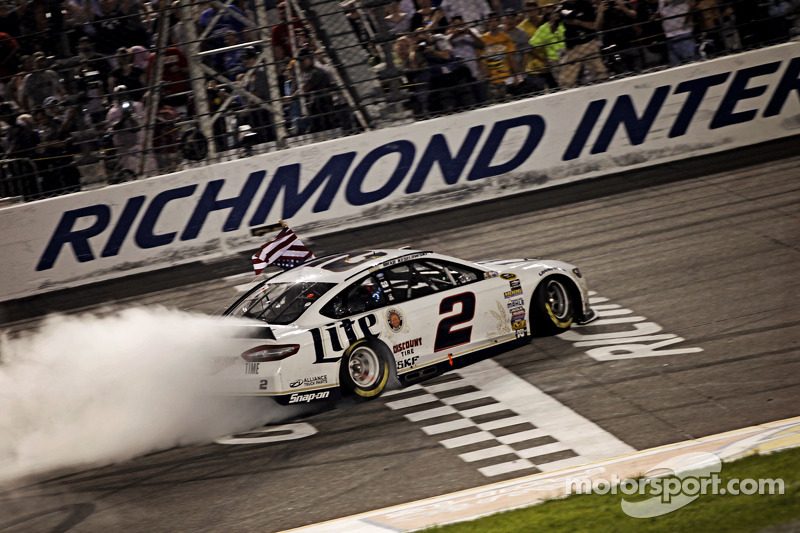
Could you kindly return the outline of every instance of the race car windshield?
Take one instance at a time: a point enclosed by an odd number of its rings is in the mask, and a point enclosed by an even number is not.
[[[310,282],[290,283],[274,283],[266,282],[256,288],[226,314],[236,317],[243,317],[259,319],[271,324],[283,325],[292,323],[300,317],[310,305],[337,284],[331,283]]]

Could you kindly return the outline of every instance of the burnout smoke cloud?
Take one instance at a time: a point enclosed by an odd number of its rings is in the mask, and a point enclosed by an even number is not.
[[[30,336],[14,339],[5,337],[0,340],[0,480],[56,468],[117,462],[150,452],[193,443],[211,442],[215,437],[249,429],[285,417],[287,413],[262,398],[225,398],[206,393],[208,360],[221,354],[230,355],[224,328],[209,326],[209,318],[172,310],[135,308],[106,315],[57,316],[46,319],[39,330]]]

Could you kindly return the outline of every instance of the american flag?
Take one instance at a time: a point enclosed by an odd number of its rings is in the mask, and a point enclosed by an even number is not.
[[[263,245],[258,253],[252,256],[253,265],[256,275],[260,274],[266,267],[273,264],[285,270],[299,265],[315,257],[313,254],[288,227],[284,227],[275,239]]]

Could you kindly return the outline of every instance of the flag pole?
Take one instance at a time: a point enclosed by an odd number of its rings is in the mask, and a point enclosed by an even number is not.
[[[252,236],[257,237],[265,235],[265,234],[284,229],[288,227],[287,223],[282,219],[281,219],[278,224],[271,224],[259,227],[251,228],[250,233]]]

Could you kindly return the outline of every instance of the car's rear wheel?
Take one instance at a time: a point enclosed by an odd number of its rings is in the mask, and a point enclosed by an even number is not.
[[[391,373],[385,353],[388,349],[379,341],[368,339],[360,339],[350,346],[343,356],[341,370],[341,381],[345,392],[361,398],[368,399],[379,396],[386,388]]]
[[[557,334],[567,330],[572,325],[574,318],[574,305],[570,283],[558,277],[548,277],[539,286],[534,295],[535,322],[532,326],[534,334]]]

